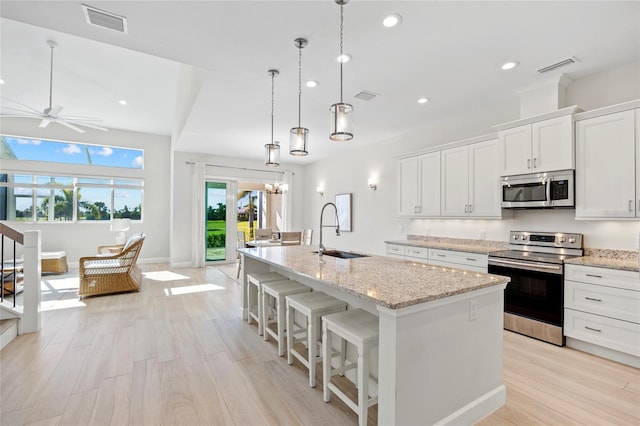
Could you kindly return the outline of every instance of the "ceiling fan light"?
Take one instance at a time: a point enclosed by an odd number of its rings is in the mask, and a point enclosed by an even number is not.
[[[353,109],[352,105],[344,103],[337,103],[330,106],[331,120],[331,130],[330,139],[334,141],[342,142],[351,140],[353,137]]]

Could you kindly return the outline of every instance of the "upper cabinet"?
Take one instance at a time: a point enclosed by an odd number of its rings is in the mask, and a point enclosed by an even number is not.
[[[576,121],[576,218],[635,218],[640,216],[640,109],[631,109]]]
[[[501,217],[501,212],[499,194],[499,181],[497,147],[497,139],[441,151],[441,215],[448,217]]]
[[[401,159],[399,162],[399,214],[402,216],[416,217],[427,216],[440,216],[440,152],[433,152],[427,154]]]
[[[549,115],[541,116],[539,121],[533,118],[496,126],[499,130],[499,175],[505,176],[570,169],[574,169],[575,165],[574,154],[574,139],[572,113],[576,111],[578,107],[569,107],[554,113],[554,115],[563,114],[556,117],[544,119],[541,118]]]

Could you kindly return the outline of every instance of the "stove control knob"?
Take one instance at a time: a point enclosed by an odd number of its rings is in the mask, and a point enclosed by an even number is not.
[[[521,236],[521,240],[523,241],[527,240],[527,236],[526,234],[522,234]]]
[[[513,235],[513,239],[516,240],[520,239],[519,238],[519,236],[517,235]]]
[[[564,237],[560,237],[559,239],[560,243],[564,243],[566,242],[566,238]]]
[[[569,238],[569,243],[576,243],[576,239],[572,237],[573,238]]]

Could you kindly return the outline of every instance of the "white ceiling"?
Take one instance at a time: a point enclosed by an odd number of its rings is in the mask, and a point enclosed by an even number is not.
[[[426,126],[430,122],[469,108],[480,108],[517,97],[517,90],[550,78],[536,70],[573,55],[580,62],[557,70],[575,79],[615,66],[640,60],[640,2],[584,1],[494,1],[376,1],[354,0],[345,6],[344,49],[354,57],[344,68],[344,99],[355,107],[355,140],[344,144],[329,141],[329,106],[339,100],[339,67],[335,59],[339,49],[339,6],[332,1],[96,1],[89,5],[127,17],[127,35],[86,24],[80,1],[5,1],[0,3],[0,71],[2,95],[42,110],[48,105],[49,49],[45,42],[51,38],[60,45],[55,51],[53,103],[65,106],[63,114],[100,117],[105,127],[175,136],[175,149],[262,160],[264,144],[270,141],[271,80],[266,70],[274,67],[281,72],[275,81],[275,138],[282,143],[282,163],[302,164]],[[288,155],[288,129],[297,125],[297,51],[293,42],[296,37],[306,37],[310,43],[303,51],[303,79],[318,79],[320,87],[302,90],[302,126],[310,128],[310,156],[292,157]],[[401,26],[387,30],[380,24],[383,17],[392,12],[403,15]],[[368,103],[352,97],[363,88],[381,95]],[[506,60],[518,60],[521,65],[508,73],[499,69]],[[428,96],[432,102],[419,106],[418,97]],[[117,102],[122,98],[129,102],[124,108]]]

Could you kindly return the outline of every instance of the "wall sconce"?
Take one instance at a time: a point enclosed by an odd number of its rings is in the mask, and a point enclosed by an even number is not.
[[[323,186],[320,186],[316,187],[316,192],[321,196],[325,195],[324,194],[324,188]]]
[[[375,179],[371,178],[368,179],[368,184],[371,189],[375,191],[377,188],[377,183]]]

